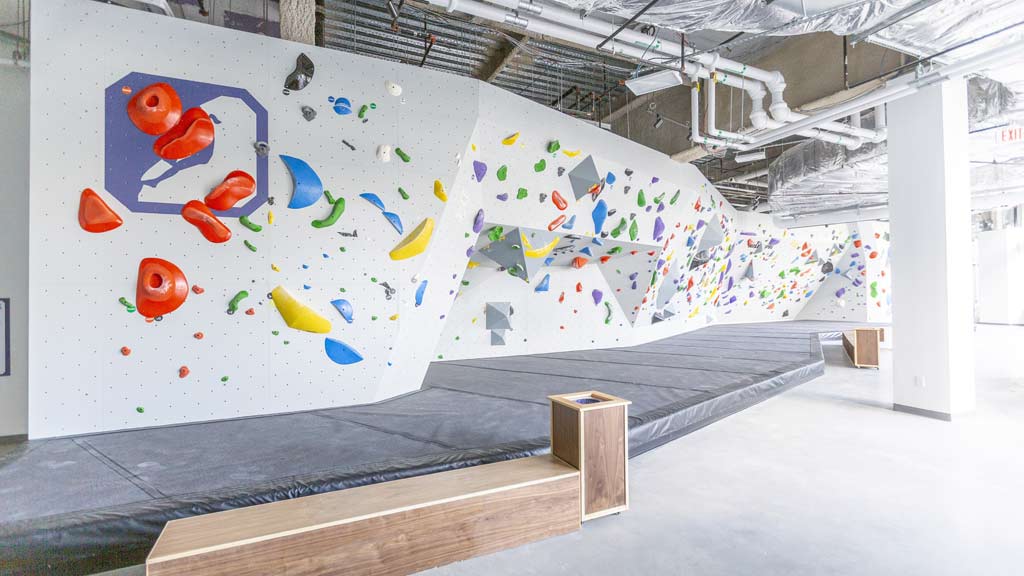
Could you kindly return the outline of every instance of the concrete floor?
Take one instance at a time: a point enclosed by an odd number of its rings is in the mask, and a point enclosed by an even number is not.
[[[826,345],[827,375],[630,461],[632,510],[586,524],[580,532],[425,572],[424,576],[579,575],[922,575],[1019,575],[1024,569],[1024,363],[1006,352],[1024,350],[1024,327],[978,327],[978,409],[949,423],[891,411],[891,351],[884,350],[881,371],[852,369],[840,347]],[[138,568],[116,572],[120,576],[143,574]]]

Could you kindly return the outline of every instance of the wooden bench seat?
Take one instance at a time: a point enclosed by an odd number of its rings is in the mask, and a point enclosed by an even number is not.
[[[884,341],[884,328],[858,328],[851,331],[843,332],[842,337],[843,345],[852,363],[859,368],[869,367],[874,368],[879,368],[880,343]]]
[[[386,575],[410,573],[577,530],[581,522],[580,471],[552,456],[546,455],[455,470],[171,521],[167,524],[146,562],[148,576],[230,574],[234,576],[261,575],[287,576],[339,574],[354,575]]]

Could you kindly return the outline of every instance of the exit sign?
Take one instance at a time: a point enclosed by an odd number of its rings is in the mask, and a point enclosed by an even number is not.
[[[1016,125],[1010,125],[1000,128],[996,133],[996,144],[1007,144],[1020,142],[1024,141],[1024,126]]]

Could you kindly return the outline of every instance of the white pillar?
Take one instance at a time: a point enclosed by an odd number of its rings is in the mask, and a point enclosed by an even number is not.
[[[890,223],[892,236],[894,393],[894,409],[948,420],[954,415],[975,408],[974,365],[973,280],[966,82],[961,78],[925,88],[916,94],[888,104],[888,156]]]

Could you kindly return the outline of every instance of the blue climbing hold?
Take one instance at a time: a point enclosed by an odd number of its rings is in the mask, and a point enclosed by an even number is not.
[[[589,257],[593,257],[593,255],[591,251],[590,246],[586,246],[580,250],[580,253],[587,255]]]
[[[601,234],[603,227],[608,215],[608,208],[605,200],[601,199],[596,205],[592,213],[592,218],[593,218],[595,234]]]
[[[535,288],[534,292],[547,292],[549,289],[550,278],[550,274],[546,274],[540,282]]]
[[[339,97],[333,100],[333,108],[336,113],[340,115],[347,115],[352,113],[351,102],[347,98]],[[332,101],[330,97],[328,100]]]
[[[572,230],[574,227],[576,219],[576,215],[573,215],[567,222],[562,225],[562,228],[568,230]]]
[[[336,308],[346,321],[351,324],[353,321],[353,308],[350,302],[344,299],[331,300],[331,304]]]
[[[293,193],[287,208],[298,209],[309,207],[318,201],[323,195],[323,185],[318,175],[309,164],[302,160],[291,156],[279,155],[292,175],[294,186]]]
[[[383,214],[392,225],[396,229],[399,234],[403,234],[404,232],[403,226],[399,216],[394,213],[385,211]]]
[[[332,361],[338,364],[345,365],[356,363],[363,360],[362,355],[346,344],[337,340],[330,338],[325,338],[325,352]]]
[[[382,211],[386,210],[385,206],[381,199],[375,194],[371,193],[364,193],[359,196],[374,205]]]
[[[616,179],[615,175],[613,173],[609,172],[608,172],[605,179],[606,184],[611,185],[615,183]]]
[[[427,280],[423,280],[419,285],[416,291],[415,296],[415,306],[418,307],[422,304],[423,299],[428,282]]]

